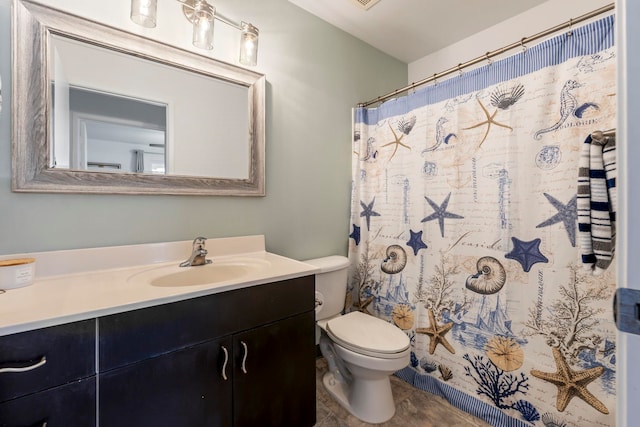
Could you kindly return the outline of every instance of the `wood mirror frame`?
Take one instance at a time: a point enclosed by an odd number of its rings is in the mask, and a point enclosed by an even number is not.
[[[12,0],[12,72],[13,76],[12,105],[12,191],[20,192],[203,195],[251,196],[265,196],[265,75],[206,57],[25,0]],[[235,179],[131,173],[116,173],[50,168],[51,126],[51,73],[50,67],[51,33],[133,56],[246,87],[248,94],[249,126],[246,143],[250,144],[247,179]]]

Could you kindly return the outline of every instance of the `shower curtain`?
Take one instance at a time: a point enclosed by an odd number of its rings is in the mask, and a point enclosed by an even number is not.
[[[615,330],[611,307],[616,278],[613,266],[597,277],[581,266],[576,209],[579,153],[590,132],[616,127],[614,17],[609,16],[548,40],[509,57],[434,84],[374,108],[357,108],[354,117],[353,172],[349,257],[351,262],[347,310],[360,310],[391,322],[410,336],[411,365],[396,374],[414,386],[446,397],[452,404],[497,426],[612,426],[615,422]]]

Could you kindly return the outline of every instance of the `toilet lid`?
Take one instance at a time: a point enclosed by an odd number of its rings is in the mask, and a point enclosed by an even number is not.
[[[383,354],[390,354],[404,352],[409,346],[409,340],[406,334],[395,326],[383,320],[361,312],[356,311],[334,318],[327,323],[326,329],[329,335],[337,342],[351,348],[358,349],[368,352],[373,352]]]

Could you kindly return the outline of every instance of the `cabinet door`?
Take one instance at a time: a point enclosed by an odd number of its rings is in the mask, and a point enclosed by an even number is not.
[[[285,427],[309,427],[315,424],[316,411],[315,382],[315,313],[311,311],[235,335],[233,340],[234,354],[234,427],[276,426]]]
[[[95,376],[82,380],[36,393],[0,404],[0,427],[39,427],[43,426],[50,427],[91,427],[96,425],[96,385]]]
[[[14,334],[0,337],[0,402],[12,399],[42,390],[57,386],[95,374],[95,320],[86,320]]]
[[[141,427],[174,426],[197,427],[212,426],[227,427],[231,426],[232,392],[231,367],[231,338],[204,343],[132,364],[99,375],[100,400],[99,405],[99,423],[101,427],[117,427],[130,426]],[[225,349],[229,359],[225,358]]]

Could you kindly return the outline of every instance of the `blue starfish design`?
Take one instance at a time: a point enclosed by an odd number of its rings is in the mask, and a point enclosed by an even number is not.
[[[449,201],[451,193],[450,192],[440,206],[439,205],[427,197],[425,195],[425,198],[430,205],[434,210],[434,213],[422,219],[421,222],[425,222],[430,221],[436,219],[438,220],[439,226],[441,232],[441,236],[444,237],[444,222],[445,218],[458,219],[464,218],[463,216],[453,213],[447,212],[447,208]]]
[[[360,241],[360,227],[354,224],[352,224],[353,226],[353,231],[349,236],[349,237],[354,239],[356,246],[359,245]]]
[[[524,272],[529,272],[533,264],[541,262],[546,264],[549,260],[540,252],[539,247],[542,240],[538,238],[531,241],[524,241],[520,240],[515,237],[511,237],[514,246],[510,253],[505,254],[505,258],[518,261],[522,265]]]
[[[366,217],[367,229],[368,230],[370,230],[370,220],[371,216],[380,216],[380,214],[374,211],[373,210],[373,206],[375,202],[375,197],[369,205],[366,204],[362,201],[360,201],[361,206],[364,210],[360,213],[360,217]]]
[[[572,247],[576,247],[576,233],[577,211],[577,195],[574,195],[566,205],[564,204],[547,193],[543,193],[549,202],[555,207],[558,212],[548,219],[536,226],[536,228],[546,227],[557,223],[562,222],[570,240]]]
[[[411,229],[410,232],[411,236],[409,240],[406,244],[413,249],[414,253],[414,255],[418,255],[417,254],[420,249],[425,249],[429,247],[423,242],[422,237],[423,231],[415,232],[414,233]]]

